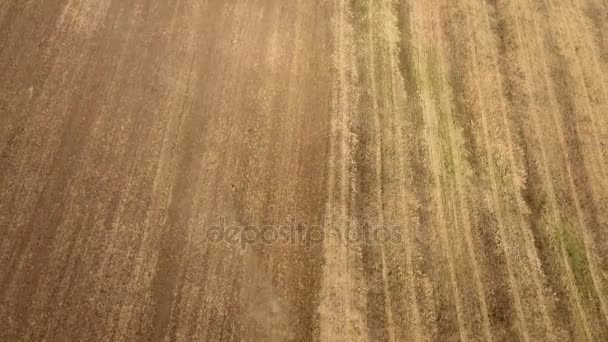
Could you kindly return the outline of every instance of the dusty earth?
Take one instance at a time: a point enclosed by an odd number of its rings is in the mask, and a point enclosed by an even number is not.
[[[0,340],[93,341],[178,340],[191,341],[473,341],[608,341],[608,3],[604,0],[440,0],[436,1],[386,0],[0,0]]]

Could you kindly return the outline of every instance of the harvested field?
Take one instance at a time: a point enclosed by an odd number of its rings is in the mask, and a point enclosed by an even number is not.
[[[0,341],[608,341],[608,2],[604,0],[436,0],[178,0],[0,0]]]

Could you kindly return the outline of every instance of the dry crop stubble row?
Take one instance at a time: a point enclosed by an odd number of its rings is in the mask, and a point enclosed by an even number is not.
[[[0,1],[0,340],[254,340],[353,341],[494,340],[551,341],[608,339],[608,52],[608,2],[601,0],[467,0],[463,1],[363,0],[183,0]],[[402,240],[352,244],[334,235],[308,243],[211,243],[208,232],[218,221],[243,226],[279,227],[287,221],[367,235],[376,227],[396,227]]]

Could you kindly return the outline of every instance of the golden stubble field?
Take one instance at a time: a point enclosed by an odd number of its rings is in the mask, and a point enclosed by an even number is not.
[[[440,0],[436,1],[384,0],[187,0],[165,1],[137,0],[0,0],[0,340],[87,340],[330,341],[608,341],[608,3],[604,0]]]

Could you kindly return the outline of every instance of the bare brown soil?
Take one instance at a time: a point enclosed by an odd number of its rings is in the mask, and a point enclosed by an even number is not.
[[[225,341],[608,341],[608,2],[601,0],[446,0],[430,1],[390,0],[165,0],[4,0],[0,2],[0,341]]]

